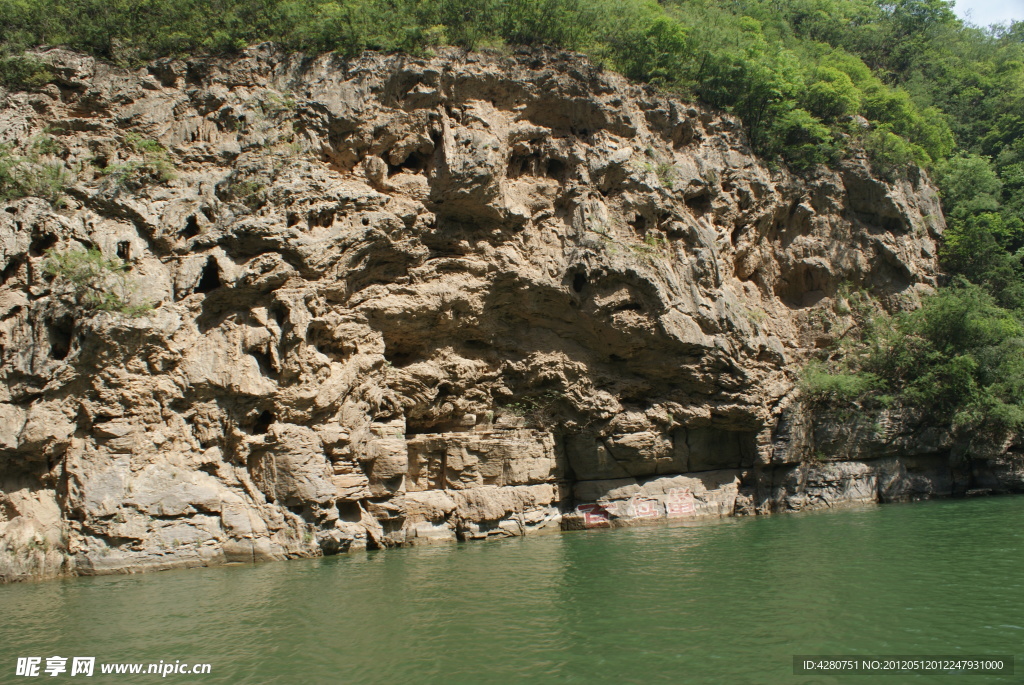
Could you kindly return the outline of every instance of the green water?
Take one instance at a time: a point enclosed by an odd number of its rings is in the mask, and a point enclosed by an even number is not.
[[[332,558],[130,576],[102,577],[0,587],[0,682],[337,683],[777,683],[882,682],[959,683],[1022,682],[1024,676],[932,675],[813,677],[792,675],[793,654],[1017,655],[1019,675],[1024,669],[1024,497],[964,500],[724,521],[686,526],[578,532],[488,543],[377,552]],[[213,672],[206,676],[14,677],[16,656],[96,656],[99,662],[208,661]]]

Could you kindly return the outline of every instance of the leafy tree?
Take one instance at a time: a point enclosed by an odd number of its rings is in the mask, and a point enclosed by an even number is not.
[[[981,211],[992,211],[998,209],[1002,184],[990,160],[980,155],[967,153],[945,160],[936,165],[934,172],[935,180],[940,186],[946,212],[955,217],[961,217]]]
[[[861,104],[862,95],[848,74],[836,68],[822,67],[814,71],[814,82],[809,85],[803,97],[807,109],[820,119],[827,121],[836,119],[842,116],[858,112]]]

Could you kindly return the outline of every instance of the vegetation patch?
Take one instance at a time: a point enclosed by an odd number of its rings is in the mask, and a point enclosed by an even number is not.
[[[137,190],[146,185],[174,180],[177,176],[175,167],[166,148],[156,140],[142,138],[137,133],[130,132],[123,138],[123,144],[134,158],[126,162],[109,165],[101,169],[101,174],[107,178],[107,185],[118,190],[122,189]]]
[[[948,156],[954,144],[950,115],[976,120],[989,105],[1000,112],[1012,112],[1014,104],[999,95],[999,89],[1019,82],[1012,65],[1019,59],[1019,35],[980,34],[963,26],[943,0],[805,0],[783,3],[768,0],[722,3],[709,0],[421,0],[223,0],[212,13],[205,4],[175,0],[148,4],[142,13],[135,4],[88,0],[10,0],[0,3],[0,26],[9,55],[37,45],[64,45],[131,66],[156,57],[231,53],[261,41],[274,41],[289,49],[355,56],[365,48],[426,54],[439,44],[509,52],[512,46],[550,46],[585,51],[595,60],[627,75],[740,115],[756,150],[769,157],[780,156],[799,170],[832,161],[864,132],[854,119],[891,126],[891,132],[918,147],[933,161]],[[12,83],[39,84],[48,78],[46,70],[18,57],[8,67]],[[290,108],[286,95],[278,102],[264,102],[269,111]],[[980,97],[985,107],[971,107]]]
[[[74,175],[62,161],[51,156],[56,152],[52,139],[42,139],[34,144],[28,157],[14,154],[10,146],[0,146],[0,202],[25,197],[40,197],[58,208],[64,204],[64,191],[73,183]]]
[[[955,431],[999,439],[1008,431],[1024,430],[1024,324],[1017,313],[999,306],[993,297],[981,287],[961,278],[949,287],[925,298],[919,310],[892,315],[884,313],[863,293],[853,297],[852,315],[857,323],[825,359],[814,360],[803,369],[801,389],[814,403],[835,409],[856,405],[866,409],[900,406],[917,407],[933,425],[947,425]]]
[[[153,308],[151,304],[138,301],[135,294],[136,286],[129,274],[130,266],[119,258],[107,258],[97,249],[60,252],[52,249],[47,251],[44,267],[45,272],[53,277],[55,284],[67,286],[65,292],[75,304],[87,309],[110,312],[133,318],[146,314]]]
[[[51,67],[37,58],[30,55],[13,55],[0,58],[0,85],[11,90],[20,90],[35,91],[52,82],[54,78],[54,73]]]

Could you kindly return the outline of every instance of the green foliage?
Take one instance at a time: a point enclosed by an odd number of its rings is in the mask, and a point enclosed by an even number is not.
[[[793,109],[783,115],[776,126],[779,138],[784,148],[786,157],[794,168],[800,170],[805,169],[834,160],[837,155],[837,149],[830,129],[804,109]]]
[[[0,201],[32,196],[46,200],[55,206],[63,205],[64,190],[72,183],[74,177],[61,161],[46,158],[34,152],[29,157],[21,157],[13,154],[9,146],[0,146]]]
[[[281,95],[268,91],[260,101],[260,107],[263,112],[268,115],[290,114],[295,111],[297,107],[297,103],[293,96],[289,95]]]
[[[848,402],[855,401],[869,393],[884,387],[881,379],[874,374],[866,372],[830,372],[823,362],[815,360],[806,365],[802,373],[800,386],[803,393],[815,401],[834,402]]]
[[[134,158],[124,163],[112,164],[101,169],[102,174],[107,177],[109,184],[116,189],[125,188],[135,190],[152,183],[163,183],[173,180],[177,177],[175,167],[166,148],[156,140],[145,139],[132,131],[124,136],[123,144]]]
[[[945,423],[954,429],[997,438],[1005,431],[1024,430],[1024,326],[1018,314],[1001,306],[985,289],[962,279],[924,300],[921,309],[891,316],[871,308],[859,307],[855,313],[859,326],[829,361],[814,361],[804,368],[801,388],[813,402],[837,406],[859,403],[862,407],[900,405],[919,407],[932,422]]]
[[[947,215],[961,218],[980,212],[993,211],[998,209],[1002,184],[990,159],[981,155],[965,153],[939,163],[934,170],[934,178],[941,190],[944,208]]]
[[[883,125],[866,135],[862,144],[871,161],[873,170],[878,174],[890,180],[905,176],[912,165],[923,164],[929,159],[922,148],[893,133],[890,125]]]
[[[30,147],[32,155],[38,156],[56,156],[61,153],[62,147],[58,141],[52,137],[43,135],[37,138],[33,141]]]
[[[71,298],[75,303],[89,309],[111,312],[134,318],[143,315],[152,309],[152,305],[134,301],[135,286],[128,274],[130,266],[118,258],[107,258],[97,249],[68,251],[62,253],[52,249],[45,254],[44,270],[58,283],[67,284]]]
[[[966,153],[955,156],[935,166],[935,179],[939,186],[947,216],[947,225],[940,254],[946,269],[984,287],[995,299],[998,304],[1020,314],[1024,312],[1024,204],[1024,189],[1015,173],[1015,164],[1005,164],[1006,160],[1014,158],[1015,151],[1013,145],[995,162],[983,155]]]
[[[856,113],[860,108],[862,93],[854,84],[851,78],[847,73],[835,68],[821,67],[814,72],[815,81],[809,85],[803,97],[806,108],[821,120],[834,120],[842,116]]]
[[[839,139],[849,115],[861,115],[925,152],[914,160],[941,160],[953,150],[954,142],[947,115],[966,117],[970,125],[956,128],[994,149],[1020,137],[1024,124],[1019,35],[1003,37],[962,27],[942,0],[902,0],[892,3],[870,0],[750,0],[728,4],[707,0],[317,0],[220,0],[214,5],[182,0],[143,3],[126,0],[0,0],[0,34],[9,55],[38,44],[67,45],[129,66],[166,55],[226,54],[260,41],[274,41],[287,48],[352,56],[367,48],[424,54],[437,45],[451,44],[473,49],[540,44],[580,50],[632,78],[647,81],[733,112],[742,117],[755,150],[770,157],[780,156],[799,170],[836,160],[844,148]],[[9,57],[13,82],[41,84],[50,78],[45,68],[24,57]],[[980,108],[968,104],[976,92],[985,105]],[[995,68],[973,69],[978,61]],[[999,123],[985,129],[981,121]]]
[[[39,89],[53,80],[54,75],[50,67],[36,58],[28,55],[14,55],[0,58],[0,85],[11,90],[26,90],[31,91]]]
[[[260,208],[267,202],[265,184],[260,181],[249,179],[233,179],[226,187],[225,199],[231,199],[244,205],[254,211]]]

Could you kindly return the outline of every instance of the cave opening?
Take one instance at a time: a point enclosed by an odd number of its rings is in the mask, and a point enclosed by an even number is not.
[[[396,165],[388,164],[388,176],[390,177],[400,173],[407,172],[415,174],[422,174],[428,172],[430,168],[431,155],[425,154],[418,151],[412,151],[405,160]]]
[[[582,292],[587,283],[587,276],[583,273],[576,273],[573,278],[572,285],[573,290],[578,293]]]
[[[269,426],[276,421],[276,416],[271,410],[263,410],[257,418],[252,431],[254,435],[262,435],[267,433]]]
[[[0,274],[0,285],[4,284],[16,275],[24,263],[24,258],[14,257],[16,258],[12,258]]]
[[[699,215],[704,214],[711,210],[712,206],[712,199],[710,193],[705,192],[693,197],[685,200],[685,204],[695,213]]]
[[[74,321],[67,317],[63,317],[49,324],[47,331],[51,357],[57,360],[62,360],[66,359],[70,352],[74,325]]]
[[[287,312],[283,307],[276,303],[271,309],[271,313],[279,329],[283,330],[288,319]]]
[[[51,234],[49,235],[41,236],[36,238],[31,242],[29,252],[32,257],[39,257],[43,255],[57,244],[59,238],[55,235]]]
[[[307,216],[307,227],[310,229],[319,228],[328,228],[333,225],[336,217],[335,211],[331,208],[326,208],[318,211],[312,212]]]
[[[560,181],[564,180],[568,166],[560,160],[554,159],[549,159],[546,166],[545,175],[549,178]]]
[[[192,215],[187,218],[184,228],[180,231],[180,236],[186,240],[194,237],[200,233],[200,227],[195,215]]]
[[[209,257],[204,267],[199,281],[194,292],[204,294],[209,293],[218,288],[222,285],[219,271],[219,267],[214,257]]]
[[[266,377],[273,378],[277,378],[279,374],[274,364],[271,356],[268,352],[261,350],[251,350],[249,353],[257,362],[261,374]]]

